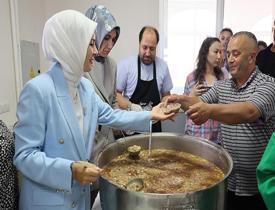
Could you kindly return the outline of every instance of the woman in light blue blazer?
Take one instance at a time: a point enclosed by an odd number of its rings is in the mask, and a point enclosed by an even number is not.
[[[71,10],[66,10],[56,14],[46,22],[43,33],[42,46],[45,56],[53,62],[52,67],[46,72],[29,81],[24,87],[21,93],[17,110],[18,122],[15,129],[15,149],[14,164],[22,175],[20,205],[20,210],[66,210],[70,209],[85,210],[90,209],[90,194],[89,185],[98,178],[102,170],[93,164],[87,162],[91,154],[94,136],[97,124],[106,125],[120,129],[133,129],[141,132],[149,130],[149,123],[152,119],[161,120],[169,118],[174,114],[164,115],[160,110],[160,106],[155,107],[152,112],[130,112],[119,110],[114,110],[107,104],[102,101],[95,92],[89,80],[82,77],[83,73],[90,71],[96,54],[94,31],[97,24],[78,12]]]

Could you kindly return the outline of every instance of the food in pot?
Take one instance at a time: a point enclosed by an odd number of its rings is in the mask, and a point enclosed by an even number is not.
[[[180,193],[196,191],[206,188],[213,185],[223,179],[224,173],[214,164],[198,156],[193,155],[189,153],[178,151],[162,149],[153,149],[149,158],[148,155],[148,150],[142,150],[139,155],[140,158],[136,160],[129,158],[128,153],[127,152],[117,157],[103,167],[103,172],[102,176],[109,180],[111,182],[123,188],[132,180],[137,179],[142,179],[144,187],[138,192],[159,193]],[[132,189],[126,189],[135,191],[135,187]]]
[[[180,110],[181,106],[181,104],[179,103],[169,103],[166,107],[162,107],[162,111],[166,114],[169,114],[174,112],[175,113],[176,113]]]

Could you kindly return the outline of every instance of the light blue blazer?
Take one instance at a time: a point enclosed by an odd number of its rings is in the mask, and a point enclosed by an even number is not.
[[[83,160],[88,160],[91,155],[93,140],[97,124],[107,125],[115,128],[128,129],[134,129],[138,131],[149,131],[150,112],[130,112],[119,110],[114,110],[107,104],[103,102],[95,92],[90,81],[82,77],[78,86],[84,115],[84,132],[82,133],[74,111],[72,102],[61,66],[57,62],[49,71],[36,77],[26,84],[21,93],[17,111],[18,122],[15,129],[15,150],[14,163],[22,175],[22,182],[20,198],[20,210],[66,210],[70,209],[85,210],[90,209],[90,194],[89,185],[83,185],[73,180],[70,165],[72,161]]]

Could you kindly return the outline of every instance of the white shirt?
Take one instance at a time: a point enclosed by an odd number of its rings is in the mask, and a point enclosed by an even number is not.
[[[118,64],[117,69],[117,90],[120,92],[124,92],[124,96],[131,98],[134,92],[137,85],[138,77],[138,75],[137,56],[132,56],[122,61]],[[155,60],[156,66],[156,70],[158,89],[160,93],[161,94],[169,92],[173,88],[173,84],[171,78],[168,67],[166,63],[162,58],[156,57]],[[146,65],[141,62],[141,79],[147,81],[149,81],[153,79],[153,64],[147,65]]]

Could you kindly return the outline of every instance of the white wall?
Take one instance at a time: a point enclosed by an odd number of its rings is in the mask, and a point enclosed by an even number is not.
[[[16,98],[16,92],[15,71],[13,55],[12,32],[11,21],[9,0],[1,0],[0,7],[0,32],[1,36],[0,43],[0,61],[1,65],[0,76],[0,105],[5,104],[9,106],[9,111],[4,113],[0,113],[0,119],[4,121],[8,126],[12,126],[12,125],[16,120],[15,114],[17,101]]]
[[[19,34],[20,40],[25,40],[39,43],[40,47],[40,67],[43,71],[44,70],[49,66],[49,64],[44,58],[42,51],[41,45],[42,35],[44,24],[46,20],[45,9],[45,2],[47,1],[39,0],[17,0],[18,4],[18,8],[19,30]]]
[[[5,113],[0,114],[0,119],[4,120],[10,127],[16,120],[17,93],[16,90],[16,72],[14,55],[13,50],[19,50],[19,44],[20,40],[26,40],[39,43],[40,47],[40,63],[41,71],[47,70],[50,65],[50,63],[44,59],[41,47],[41,41],[44,23],[51,16],[58,11],[66,9],[74,9],[84,13],[91,6],[97,4],[103,4],[114,14],[121,28],[121,34],[119,39],[111,54],[116,61],[138,52],[138,34],[142,26],[147,25],[152,25],[158,28],[159,23],[158,22],[159,0],[130,0],[132,1],[124,0],[44,0],[1,0],[0,7],[0,31],[1,35],[0,44],[1,48],[0,49],[1,68],[0,75],[0,108],[3,103],[9,105],[9,111]],[[12,29],[13,27],[11,21],[10,3],[17,5],[18,9],[18,20],[19,38],[16,46],[13,49]],[[20,83],[18,83],[20,89]],[[15,53],[17,57],[19,56]]]
[[[41,40],[43,28],[45,21],[55,13],[65,9],[74,9],[84,13],[91,5],[101,4],[105,5],[114,15],[121,28],[121,33],[119,39],[116,44],[111,53],[111,56],[117,61],[118,61],[130,55],[138,53],[138,34],[141,28],[145,25],[152,25],[158,28],[159,22],[159,0],[133,0],[129,1],[125,0],[80,0],[60,0],[56,1],[52,0],[18,0],[19,7],[20,31],[20,38],[24,40],[39,42],[41,47]],[[40,50],[41,71],[45,70],[49,67],[49,63],[45,60],[41,51]]]

